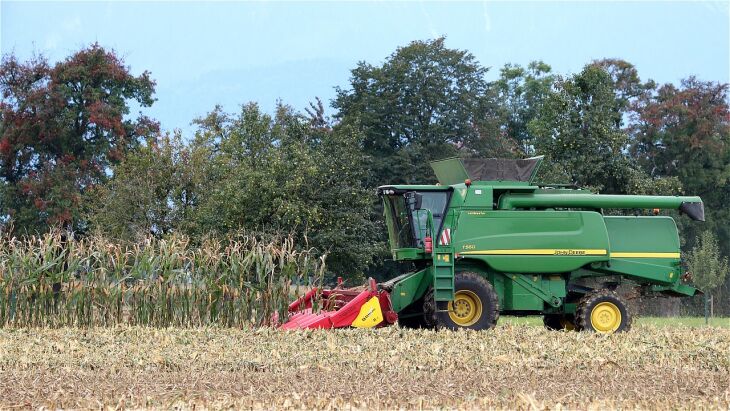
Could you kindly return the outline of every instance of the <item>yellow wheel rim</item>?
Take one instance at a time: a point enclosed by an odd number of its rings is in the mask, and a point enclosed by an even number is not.
[[[448,303],[448,311],[450,319],[459,326],[466,327],[473,325],[482,317],[482,303],[479,297],[474,292],[467,290],[460,290],[455,292],[454,300]]]
[[[622,321],[622,317],[620,309],[614,304],[610,302],[601,302],[592,309],[590,317],[592,328],[598,332],[605,333],[611,333],[616,331],[619,327]]]

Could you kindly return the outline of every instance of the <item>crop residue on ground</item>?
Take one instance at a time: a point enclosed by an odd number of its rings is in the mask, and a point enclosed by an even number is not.
[[[19,407],[75,408],[109,406],[144,407],[329,408],[427,408],[444,407],[467,408],[604,408],[724,408],[730,406],[730,330],[717,328],[660,328],[642,325],[628,333],[609,336],[570,332],[550,332],[538,327],[505,325],[488,332],[441,332],[397,329],[280,332],[272,329],[240,330],[222,328],[162,329],[123,326],[114,328],[0,329],[0,408]]]

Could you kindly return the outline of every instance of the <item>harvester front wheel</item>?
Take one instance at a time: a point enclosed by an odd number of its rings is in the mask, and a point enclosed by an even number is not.
[[[441,302],[433,303],[433,293],[428,293],[429,303],[424,305],[427,317],[435,327],[454,330],[461,329],[483,330],[492,328],[496,325],[499,315],[499,307],[498,298],[492,286],[485,278],[474,272],[461,272],[455,275],[454,281],[455,291],[454,300],[447,303]]]
[[[607,334],[628,331],[631,327],[632,318],[626,304],[620,296],[614,291],[605,289],[590,292],[579,301],[576,312],[576,324],[579,330],[596,332]]]

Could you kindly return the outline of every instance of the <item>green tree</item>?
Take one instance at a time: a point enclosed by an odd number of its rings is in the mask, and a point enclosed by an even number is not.
[[[615,110],[625,114],[635,105],[638,100],[651,94],[656,87],[656,83],[652,80],[644,82],[640,79],[638,72],[634,65],[626,61],[618,59],[602,59],[591,62],[591,66],[600,68],[608,74],[615,96]]]
[[[722,285],[730,268],[728,262],[728,257],[722,255],[717,239],[711,230],[705,230],[699,237],[696,245],[692,248],[687,257],[688,272],[692,273],[693,281],[699,288],[707,292],[711,291]]]
[[[374,193],[364,188],[361,182],[367,179],[360,142],[362,138],[358,131],[347,125],[333,126],[309,120],[286,106],[280,106],[273,117],[261,112],[256,104],[244,105],[238,117],[225,114],[219,108],[198,121],[199,129],[191,149],[193,153],[205,152],[210,161],[206,171],[207,180],[199,191],[200,198],[195,211],[195,231],[200,233],[213,232],[223,233],[244,228],[252,230],[295,233],[301,242],[328,254],[328,268],[331,273],[352,277],[360,275],[372,261],[372,256],[383,246],[377,242],[378,234],[370,217]]]
[[[195,199],[202,175],[199,171],[202,162],[190,161],[193,157],[189,149],[182,141],[181,134],[177,133],[172,136],[168,135],[148,138],[144,144],[128,154],[122,162],[115,167],[113,177],[106,183],[95,186],[87,191],[85,204],[87,211],[85,218],[90,227],[117,239],[126,240],[134,240],[152,235],[161,236],[177,231],[185,231],[195,205]]]
[[[485,79],[486,69],[480,65],[472,54],[466,51],[446,48],[444,37],[429,41],[415,41],[404,47],[400,47],[378,67],[361,61],[352,72],[349,89],[338,88],[333,105],[337,110],[336,119],[358,130],[363,134],[363,148],[370,157],[368,167],[374,172],[366,184],[370,187],[390,183],[423,183],[434,178],[427,161],[458,155],[498,155],[506,151],[499,131],[494,99],[488,96],[488,84]]]
[[[650,178],[627,153],[629,134],[624,124],[630,104],[647,85],[636,85],[637,80],[621,80],[628,76],[609,70],[617,64],[600,61],[588,65],[579,73],[567,78],[557,77],[552,90],[540,106],[537,116],[527,125],[533,138],[536,153],[547,155],[546,167],[541,172],[541,179],[567,183],[574,183],[608,193],[656,194],[677,192],[680,186],[675,179]],[[630,72],[626,66],[620,73]]]
[[[551,73],[551,67],[540,61],[529,63],[527,69],[517,65],[507,64],[500,70],[500,78],[490,86],[497,91],[498,104],[502,125],[501,130],[506,136],[508,141],[514,141],[521,155],[526,156],[534,155],[534,140],[531,135],[528,127],[530,122],[538,117],[541,108],[546,98],[550,95],[556,76]]]
[[[91,187],[104,182],[112,166],[120,161],[129,149],[135,147],[143,137],[157,132],[158,124],[143,115],[134,120],[128,118],[130,101],[148,108],[153,102],[154,83],[147,72],[135,77],[115,53],[95,44],[52,66],[42,56],[20,63],[13,54],[4,56],[0,65],[0,92],[3,98],[0,107],[0,218],[10,219],[15,228],[23,232],[45,230],[50,223],[68,227],[79,222],[82,194]]]

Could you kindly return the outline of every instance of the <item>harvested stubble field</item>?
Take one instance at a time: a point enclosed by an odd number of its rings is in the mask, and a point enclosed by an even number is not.
[[[29,407],[98,408],[102,407],[199,408],[409,408],[628,408],[661,409],[684,408],[727,409],[730,405],[730,329],[715,328],[637,326],[629,333],[610,336],[570,332],[550,332],[538,327],[506,324],[488,332],[440,332],[398,329],[281,332],[272,329],[240,330],[229,328],[174,328],[164,329],[123,326],[107,328],[25,328],[0,330],[0,408]]]

